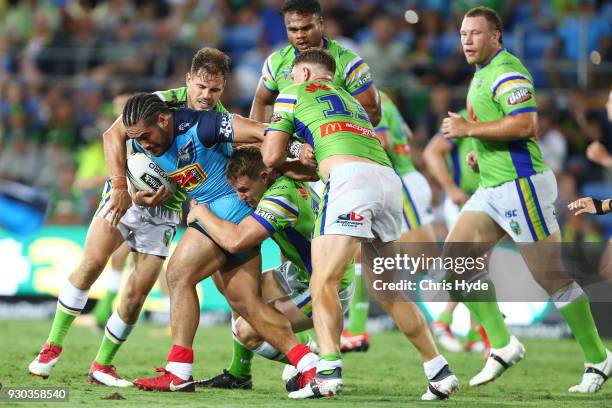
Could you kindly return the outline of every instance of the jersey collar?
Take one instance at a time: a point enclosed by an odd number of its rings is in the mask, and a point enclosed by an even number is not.
[[[480,70],[484,68],[490,64],[493,60],[493,59],[497,57],[501,52],[507,50],[503,47],[502,47],[490,58],[488,62],[476,70]]]
[[[323,49],[326,49],[327,51],[329,44],[329,40],[327,38],[323,37]],[[294,48],[294,56],[297,56],[299,54],[298,50]]]

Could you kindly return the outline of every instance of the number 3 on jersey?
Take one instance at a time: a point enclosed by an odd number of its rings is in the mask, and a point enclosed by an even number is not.
[[[369,121],[369,117],[361,105],[357,103],[355,104],[356,114],[354,112],[347,110],[343,100],[339,95],[333,94],[326,94],[328,95],[323,95],[316,98],[319,103],[327,103],[329,109],[324,112],[325,117],[336,116],[355,117],[361,120]]]

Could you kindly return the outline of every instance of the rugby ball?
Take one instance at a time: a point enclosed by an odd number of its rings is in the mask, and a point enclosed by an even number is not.
[[[131,184],[138,190],[150,190],[157,191],[163,185],[172,192],[175,192],[177,187],[176,183],[168,177],[166,172],[156,163],[145,154],[139,152],[129,153],[127,160],[127,169],[126,174]]]

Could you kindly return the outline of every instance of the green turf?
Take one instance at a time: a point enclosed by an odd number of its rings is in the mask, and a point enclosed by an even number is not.
[[[603,391],[594,395],[575,395],[567,393],[567,388],[581,379],[582,365],[580,350],[573,341],[526,340],[527,358],[494,383],[478,389],[468,389],[467,382],[483,365],[480,355],[463,353],[445,355],[462,384],[461,392],[449,401],[432,403],[418,401],[426,386],[421,362],[413,348],[397,331],[372,335],[372,346],[369,352],[346,355],[344,368],[345,392],[335,400],[309,401],[291,401],[287,397],[280,379],[282,365],[259,358],[254,359],[254,391],[214,391],[199,389],[194,393],[153,393],[130,389],[114,389],[88,384],[86,374],[99,345],[100,336],[87,329],[74,327],[67,337],[63,354],[51,377],[47,380],[30,376],[26,368],[46,337],[51,322],[11,321],[0,321],[1,354],[0,359],[0,380],[6,387],[68,387],[70,395],[69,403],[19,403],[12,406],[84,406],[117,407],[138,406],[145,407],[162,406],[203,407],[311,407],[317,406],[350,407],[405,407],[421,404],[450,407],[470,407],[479,406],[512,407],[609,406],[612,399],[612,384],[606,384]],[[171,340],[160,327],[142,324],[136,328],[114,362],[125,378],[148,377],[154,375],[154,367],[165,366],[165,359]],[[195,344],[196,364],[193,377],[202,378],[216,374],[227,365],[232,350],[229,326],[199,329]],[[115,392],[119,392],[126,400],[105,400]],[[605,344],[612,350],[612,341]]]

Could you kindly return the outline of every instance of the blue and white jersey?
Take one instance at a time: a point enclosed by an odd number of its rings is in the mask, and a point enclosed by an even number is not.
[[[232,153],[232,143],[234,138],[233,127],[233,114],[214,111],[198,111],[187,109],[173,110],[174,128],[174,139],[169,149],[160,156],[154,156],[145,151],[136,141],[135,149],[146,154],[164,169],[170,178],[174,180],[178,185],[183,190],[199,203],[209,203],[221,197],[236,194],[226,180],[226,167],[228,159]]]

